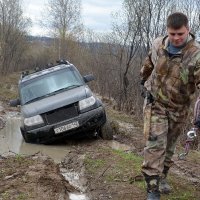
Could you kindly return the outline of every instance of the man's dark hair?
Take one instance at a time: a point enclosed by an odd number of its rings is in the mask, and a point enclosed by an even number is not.
[[[188,19],[186,15],[180,12],[176,12],[168,16],[167,21],[167,27],[169,28],[178,29],[182,27],[183,26],[188,27]]]

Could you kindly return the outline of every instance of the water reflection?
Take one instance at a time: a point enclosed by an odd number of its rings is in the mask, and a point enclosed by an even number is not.
[[[8,115],[7,118],[6,126],[0,132],[0,154],[4,156],[10,155],[14,153],[14,154],[31,155],[35,154],[39,152],[44,155],[46,155],[50,157],[57,163],[61,162],[61,161],[70,150],[70,147],[64,144],[49,145],[33,144],[25,143],[21,135],[20,128],[20,116],[18,115],[12,116],[14,115]]]

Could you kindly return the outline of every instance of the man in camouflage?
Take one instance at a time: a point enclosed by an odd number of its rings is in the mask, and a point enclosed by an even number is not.
[[[158,38],[153,42],[152,47],[143,65],[140,73],[141,77],[141,83],[146,87],[144,106],[144,133],[147,140],[144,150],[144,161],[142,166],[142,170],[147,184],[147,200],[160,200],[160,192],[166,193],[170,192],[171,189],[166,179],[169,168],[173,165],[172,157],[174,153],[176,142],[178,137],[181,133],[181,129],[187,117],[190,104],[194,96],[195,89],[200,87],[200,45],[195,41],[195,37],[190,33],[188,23],[188,18],[182,13],[177,12],[170,15],[167,20],[167,36]]]

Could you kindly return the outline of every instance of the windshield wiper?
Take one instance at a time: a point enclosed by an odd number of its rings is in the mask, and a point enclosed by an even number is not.
[[[70,86],[63,88],[62,88],[51,93],[49,93],[49,96],[52,95],[59,93],[58,92],[67,90],[78,87],[83,86],[81,85],[70,85]]]
[[[23,104],[31,103],[38,100],[42,99],[50,95],[48,94],[46,95],[42,95],[44,96],[37,97],[26,102]]]

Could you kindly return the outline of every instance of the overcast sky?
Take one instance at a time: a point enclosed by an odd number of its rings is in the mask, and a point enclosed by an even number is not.
[[[86,27],[91,29],[97,32],[106,32],[110,30],[111,28],[111,12],[115,12],[120,11],[122,4],[123,0],[82,0],[82,12],[83,22]],[[43,30],[38,21],[41,20],[41,14],[44,9],[44,7],[47,2],[47,0],[23,0],[24,4],[23,6],[25,15],[26,16],[30,17],[32,21],[32,27],[30,31],[32,35],[47,35],[47,34],[44,29]]]

